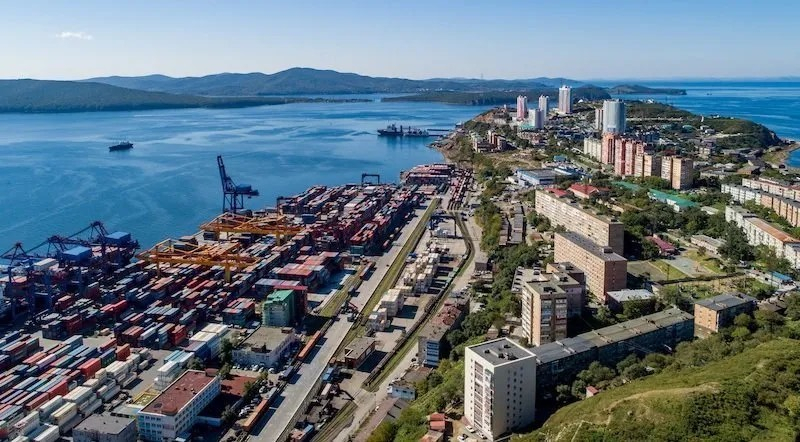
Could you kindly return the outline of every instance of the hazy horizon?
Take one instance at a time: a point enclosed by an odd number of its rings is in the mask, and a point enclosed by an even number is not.
[[[463,3],[444,0],[407,0],[401,6],[342,0],[314,4],[271,1],[255,3],[239,0],[216,4],[202,1],[188,4],[148,0],[132,3],[111,3],[95,0],[60,2],[33,1],[3,5],[5,23],[0,32],[5,45],[0,48],[0,78],[25,78],[72,80],[114,75],[138,76],[156,73],[175,77],[200,76],[223,72],[275,72],[300,65],[373,76],[419,79],[456,77],[517,79],[547,77],[595,80],[636,79],[661,81],[666,79],[773,78],[800,76],[800,46],[790,30],[800,13],[800,3],[787,1],[731,2],[725,0],[653,2],[621,0],[600,3],[575,0],[549,3],[510,0],[501,4]]]

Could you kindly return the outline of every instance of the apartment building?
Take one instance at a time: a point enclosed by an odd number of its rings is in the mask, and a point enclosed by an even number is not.
[[[175,441],[179,436],[186,437],[200,412],[220,394],[221,388],[220,378],[216,376],[209,376],[203,371],[187,370],[184,374],[137,413],[136,419],[140,439],[151,442]]]
[[[635,154],[633,176],[640,177],[660,176],[662,167],[662,157],[657,155],[646,153]]]
[[[800,201],[800,186],[794,186],[784,182],[772,179],[764,178],[743,178],[741,184],[742,186],[791,199],[796,201]]]
[[[548,190],[536,190],[534,211],[538,214],[547,217],[554,226],[559,225],[563,226],[569,230],[580,234],[602,246],[609,246],[615,253],[623,254],[624,240],[624,225],[615,219],[593,213],[590,209],[583,209],[579,204],[564,196],[559,196]]]
[[[757,305],[757,300],[749,296],[739,293],[726,293],[713,297],[697,301],[694,306],[695,335],[699,337],[706,337],[713,333],[717,333],[722,328],[732,325],[735,317],[743,313],[750,314],[754,311]]]
[[[546,280],[542,281],[531,280],[522,282],[521,301],[522,306],[521,317],[524,335],[530,345],[540,346],[545,343],[553,342],[567,337],[568,297],[566,291],[555,281]]]
[[[588,137],[584,139],[583,154],[597,161],[601,161],[602,156],[602,152],[603,142],[601,139]]]
[[[754,246],[764,245],[772,249],[779,258],[785,258],[791,263],[794,268],[800,268],[800,241],[785,232],[779,228],[765,221],[743,208],[736,206],[727,206],[725,212],[725,217],[726,221],[731,222],[742,228],[748,240],[748,243]]]
[[[693,183],[694,164],[692,160],[688,158],[676,156],[668,156],[662,158],[661,178],[670,182],[673,189],[678,190],[686,189],[691,187]]]
[[[447,357],[449,350],[449,344],[446,338],[447,333],[462,322],[467,313],[468,307],[468,298],[460,298],[452,297],[447,299],[439,312],[423,327],[418,336],[418,358],[421,364],[428,367],[437,367],[441,359]]]
[[[556,386],[560,384],[570,384],[579,372],[587,368],[594,360],[608,366],[613,366],[631,354],[643,355],[647,353],[672,351],[680,342],[692,340],[694,336],[694,319],[692,315],[673,307],[659,312],[555,342],[530,349],[536,360],[536,393],[539,398],[555,394]]]
[[[464,383],[464,411],[465,417],[477,431],[489,440],[494,440],[514,430],[529,425],[534,421],[536,393],[536,358],[527,350],[515,342],[507,338],[500,338],[465,348]]]
[[[789,224],[795,227],[800,226],[800,202],[793,199],[774,194],[764,191],[748,187],[729,184],[721,184],[721,191],[731,195],[733,201],[740,203],[751,201],[756,204],[774,210],[776,214],[787,220]]]
[[[570,262],[585,273],[586,287],[599,301],[605,302],[605,296],[608,291],[621,290],[627,287],[627,260],[622,256],[614,252],[611,247],[598,245],[589,238],[573,232],[556,232],[555,236],[554,257],[555,262]]]

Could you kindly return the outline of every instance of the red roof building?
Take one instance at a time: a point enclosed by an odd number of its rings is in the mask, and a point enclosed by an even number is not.
[[[582,199],[587,199],[594,195],[601,195],[607,193],[608,189],[599,188],[588,184],[578,183],[574,183],[567,189],[576,197]]]

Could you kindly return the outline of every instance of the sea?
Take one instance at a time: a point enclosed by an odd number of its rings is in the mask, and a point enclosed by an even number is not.
[[[216,157],[222,155],[228,173],[237,184],[247,183],[259,190],[260,195],[244,202],[249,209],[274,206],[277,197],[296,194],[313,185],[334,185],[359,182],[363,173],[378,173],[383,182],[398,182],[400,172],[418,164],[442,161],[440,153],[426,146],[432,140],[379,138],[375,131],[391,123],[448,130],[459,122],[466,121],[487,108],[429,103],[380,102],[381,96],[369,95],[366,102],[340,103],[303,103],[239,109],[203,109],[53,114],[5,114],[0,117],[0,253],[20,242],[29,250],[53,235],[72,235],[99,219],[111,231],[129,231],[145,248],[164,239],[195,233],[199,225],[222,212],[222,192]],[[767,126],[783,138],[800,139],[800,82],[653,82],[642,85],[687,89],[687,96],[635,96],[622,98],[653,99],[704,115],[724,115],[751,119]],[[130,151],[108,152],[108,146],[127,139],[136,145]],[[789,164],[800,166],[800,151],[790,158]]]

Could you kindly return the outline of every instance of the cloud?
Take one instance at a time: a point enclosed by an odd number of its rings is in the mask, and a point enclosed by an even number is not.
[[[92,35],[85,32],[79,32],[65,31],[56,35],[57,38],[64,39],[90,40],[94,39]]]

